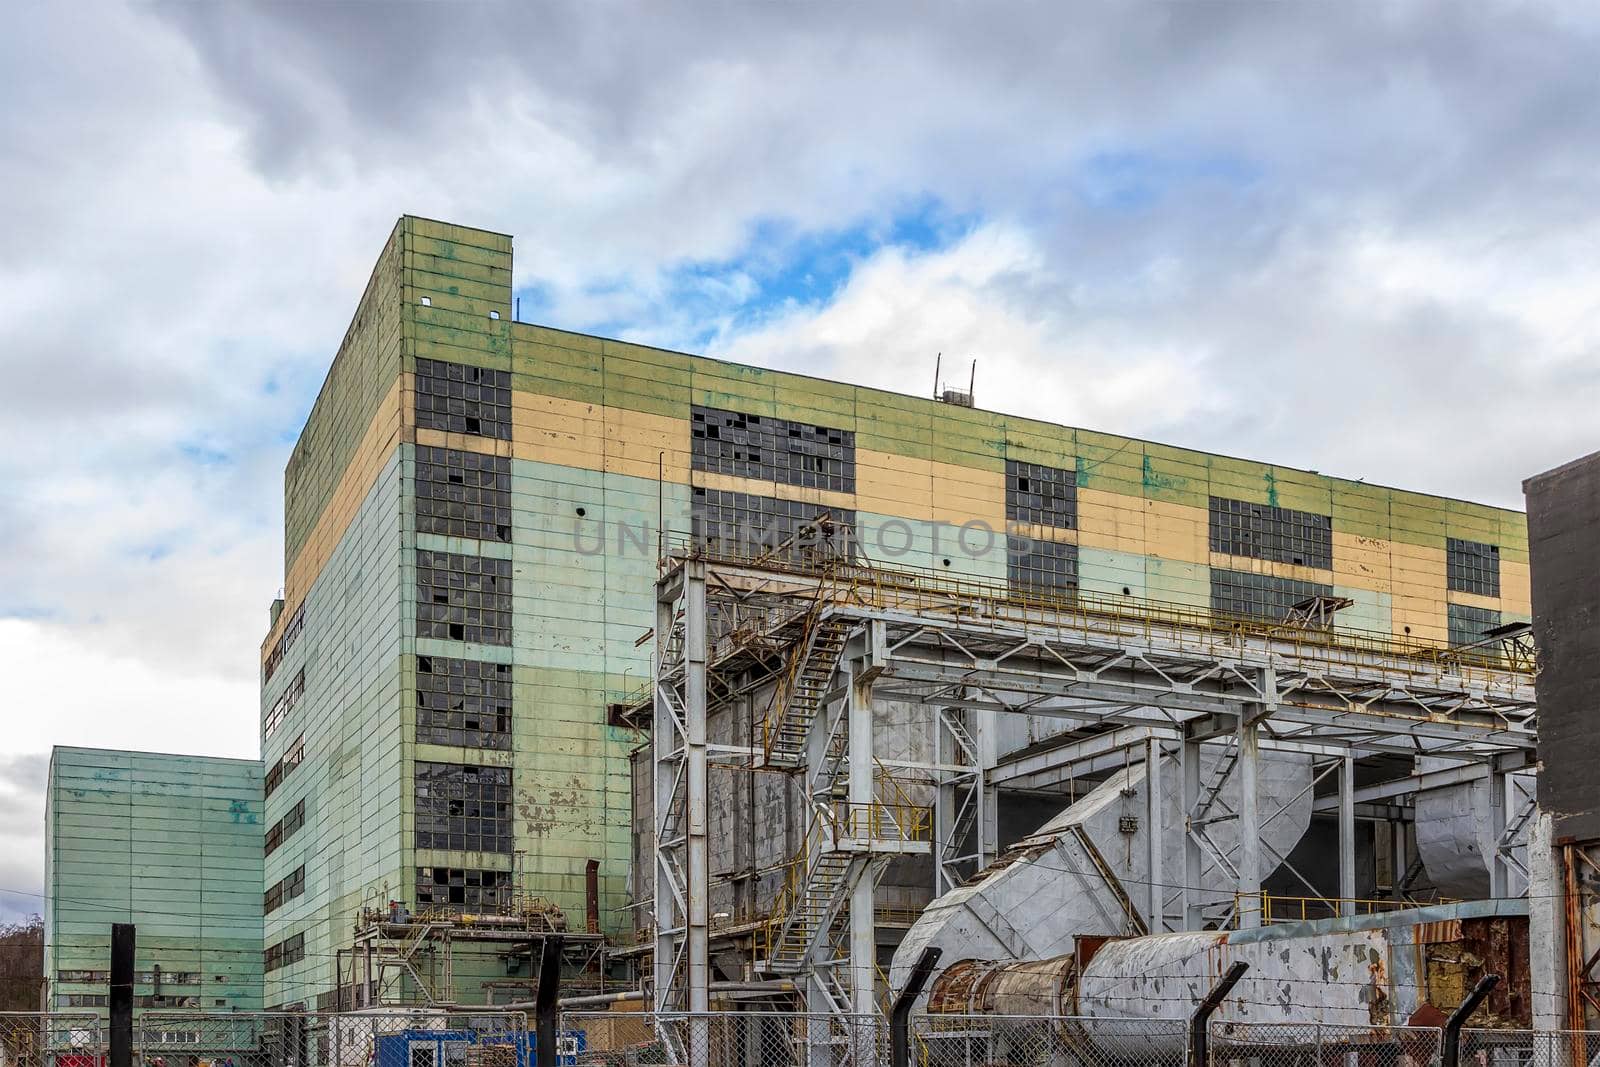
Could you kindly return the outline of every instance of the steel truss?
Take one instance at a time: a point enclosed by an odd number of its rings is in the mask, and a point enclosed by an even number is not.
[[[1529,765],[1535,742],[1533,678],[1516,663],[1338,632],[1316,614],[1313,628],[1214,622],[1202,613],[1140,602],[1032,597],[982,583],[848,565],[722,558],[691,552],[667,560],[659,587],[653,713],[657,924],[653,998],[659,1012],[703,1011],[707,1003],[705,821],[707,763],[770,767],[763,749],[705,743],[705,718],[711,707],[772,683],[795,665],[787,650],[822,618],[853,635],[811,731],[802,772],[809,804],[845,792],[853,804],[875,804],[872,763],[931,787],[935,892],[943,892],[983,867],[995,853],[995,790],[1044,790],[1138,759],[1147,763],[1150,885],[1137,902],[1146,929],[1186,929],[1223,919],[1247,927],[1260,921],[1260,831],[1287,808],[1258,812],[1255,784],[1261,750],[1300,752],[1313,757],[1313,784],[1335,783],[1334,795],[1316,797],[1316,806],[1339,819],[1340,893],[1329,905],[1347,913],[1354,893],[1356,819],[1404,818],[1405,798],[1450,776],[1489,776],[1500,797],[1520,796],[1508,775]],[[799,976],[816,1010],[874,1010],[862,988],[875,954],[871,876],[851,883],[847,954],[812,953]],[[874,759],[870,725],[873,699],[926,706],[929,761]],[[1002,762],[995,755],[994,724],[999,713],[1057,720],[1065,729],[1058,744]],[[1450,759],[1456,768],[1357,788],[1356,760],[1422,756]],[[1185,821],[1182,871],[1161,871],[1161,795],[1177,788]],[[1509,872],[1527,820],[1522,803],[1505,803],[1497,868]],[[1204,858],[1232,882],[1209,896],[1198,892]],[[1223,819],[1237,824],[1237,848],[1230,854],[1207,831]],[[707,639],[708,591],[720,638]],[[1222,757],[1203,775],[1201,752]],[[1238,804],[1221,799],[1231,779]]]

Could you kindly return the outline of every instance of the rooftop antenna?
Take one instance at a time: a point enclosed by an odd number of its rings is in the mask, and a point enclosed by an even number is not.
[[[934,399],[940,402],[957,406],[974,407],[974,394],[977,359],[973,359],[969,380],[969,387],[965,392],[956,387],[942,385],[940,381],[940,372],[942,365],[942,352],[936,364]]]
[[[937,401],[940,397],[940,374],[942,362],[942,351],[936,354],[936,366],[933,391],[933,398]]]

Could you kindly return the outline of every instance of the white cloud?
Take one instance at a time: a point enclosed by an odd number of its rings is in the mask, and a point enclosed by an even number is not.
[[[540,282],[558,327],[605,322],[652,342],[681,346],[712,331],[718,353],[920,393],[932,388],[933,355],[980,359],[978,398],[987,407],[1514,505],[1521,476],[1593,448],[1590,427],[1600,393],[1592,208],[1600,181],[1600,123],[1591,81],[1600,19],[1573,6],[1419,4],[1106,6],[1026,7],[777,4],[659,8],[604,5],[33,5],[0,40],[0,185],[8,201],[0,248],[0,614],[0,662],[40,710],[4,737],[2,756],[70,742],[247,753],[256,727],[255,659],[268,601],[281,583],[281,468],[393,218],[409,211],[514,233],[519,283]],[[922,203],[975,222],[947,248],[869,248],[829,303],[751,308],[761,271],[785,249],[746,247],[759,226],[884,233],[892,216]],[[692,312],[674,301],[677,267],[733,260],[700,283]],[[65,696],[48,676],[59,666],[76,684]]]

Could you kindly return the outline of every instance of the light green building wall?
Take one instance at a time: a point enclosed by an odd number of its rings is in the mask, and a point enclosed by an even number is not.
[[[258,761],[65,747],[55,748],[50,763],[46,814],[47,888],[45,964],[48,1006],[55,1010],[103,1009],[110,963],[110,926],[116,922],[136,925],[136,1005],[169,1007],[147,1001],[158,993],[153,974],[162,972],[159,995],[208,1010],[259,1010],[262,1006],[262,768]]]

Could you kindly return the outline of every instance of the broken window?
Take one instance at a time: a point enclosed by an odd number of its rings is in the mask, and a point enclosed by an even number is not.
[[[1500,597],[1500,559],[1498,546],[1474,541],[1451,538],[1447,540],[1447,569],[1448,589],[1493,597]]]
[[[417,637],[507,646],[511,644],[512,610],[512,562],[508,560],[419,549],[417,553]]]
[[[302,603],[291,616],[285,626],[278,640],[268,655],[263,668],[264,675],[263,682],[269,681],[287,653],[303,630],[305,605]]]
[[[1295,605],[1316,596],[1332,596],[1332,585],[1217,568],[1210,570],[1210,597],[1212,613],[1269,621],[1282,621]]]
[[[487,749],[507,750],[511,747],[512,665],[420,655],[417,659],[416,682],[417,709],[416,738],[417,742]]]
[[[271,972],[304,959],[305,954],[303,933],[299,933],[264,949],[264,971]]]
[[[694,539],[699,543],[737,555],[755,554],[792,540],[802,545],[825,536],[814,523],[825,514],[835,523],[833,532],[826,535],[838,542],[841,553],[850,550],[856,518],[855,512],[816,504],[764,496],[695,487],[692,491],[691,520]]]
[[[511,853],[513,844],[511,772],[509,768],[418,761],[415,766],[415,848]]]
[[[1076,527],[1076,471],[1011,460],[1006,460],[1006,516],[1009,521],[1069,529]]]
[[[1447,607],[1448,625],[1448,641],[1451,646],[1471,645],[1484,640],[1488,632],[1502,625],[1502,613],[1498,610],[1460,604],[1448,603]]]
[[[1209,500],[1209,529],[1210,551],[1324,569],[1332,567],[1331,516],[1212,496]]]
[[[274,703],[265,720],[263,734],[264,738],[269,738],[283,723],[303,695],[305,685],[304,668],[302,667],[284,691]]]
[[[305,888],[305,867],[303,864],[265,891],[264,896],[264,914],[270,914],[287,902],[303,895]]]
[[[304,760],[304,742],[303,735],[295,740],[267,772],[264,790],[265,797],[270,797],[289,775]]]
[[[418,445],[416,451],[415,474],[417,532],[508,543],[512,540],[511,491],[511,461],[509,457],[482,455],[472,452]]]
[[[420,358],[416,362],[415,380],[416,422],[418,427],[506,440],[512,438],[511,395],[510,372]]]
[[[854,493],[856,477],[855,435],[852,431],[777,418],[696,405],[691,408],[691,460],[693,469],[755,479],[849,493]]]
[[[1007,536],[1007,580],[1012,589],[1037,594],[1074,595],[1078,588],[1078,567],[1077,546],[1069,543]]]
[[[303,797],[283,818],[274,823],[265,836],[265,856],[270,856],[299,829],[305,824],[305,801]]]
[[[510,904],[511,877],[509,872],[501,871],[419,866],[416,870],[416,903],[418,908],[443,906],[466,910],[494,912]]]

